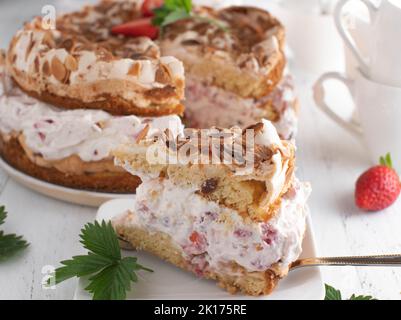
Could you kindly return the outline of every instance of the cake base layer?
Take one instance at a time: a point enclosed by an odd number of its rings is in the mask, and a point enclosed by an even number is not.
[[[20,144],[16,137],[6,141],[0,136],[0,156],[9,164],[13,167],[35,178],[51,183],[71,188],[78,189],[101,192],[116,193],[134,193],[141,182],[140,178],[125,172],[105,172],[82,174],[72,174],[64,173],[53,168],[40,167],[31,161]]]
[[[203,278],[217,281],[218,286],[233,294],[240,292],[252,296],[268,295],[272,292],[282,277],[272,268],[263,272],[249,272],[237,265],[231,266],[237,271],[236,275],[230,275],[214,271],[204,271],[189,263],[182,254],[182,251],[174,245],[169,235],[160,232],[156,233],[149,232],[139,227],[129,226],[123,224],[119,224],[117,219],[114,226],[121,239],[121,247],[128,248],[148,252],[184,270],[189,271]]]
[[[116,116],[135,115],[145,117],[156,117],[170,115],[183,115],[184,111],[184,106],[181,104],[162,105],[164,104],[155,105],[145,108],[136,106],[131,102],[129,102],[120,97],[115,97],[108,95],[103,95],[100,100],[95,100],[92,102],[85,102],[81,100],[68,97],[62,97],[45,91],[40,93],[40,94],[34,91],[26,91],[22,86],[18,85],[23,92],[34,98],[61,108],[74,110],[75,109],[85,109],[102,110]],[[157,95],[156,88],[153,94]]]

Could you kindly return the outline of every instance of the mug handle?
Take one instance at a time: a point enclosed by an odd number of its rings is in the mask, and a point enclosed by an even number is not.
[[[345,5],[352,0],[341,0],[337,5],[335,9],[334,14],[335,24],[339,33],[346,45],[351,51],[357,60],[359,64],[360,69],[366,74],[370,74],[369,69],[369,65],[368,61],[364,58],[359,49],[356,45],[348,31],[344,25],[343,26],[342,12]],[[374,20],[376,15],[379,9],[373,5],[369,0],[360,0],[368,9],[372,20]]]
[[[348,79],[343,75],[337,72],[330,72],[321,76],[315,84],[313,89],[314,93],[314,99],[317,106],[336,123],[354,136],[358,138],[362,138],[362,130],[360,126],[352,121],[348,121],[339,116],[333,109],[329,107],[325,101],[325,94],[324,83],[328,80],[336,80],[341,82],[345,84],[350,92],[352,94],[354,83],[354,81]]]

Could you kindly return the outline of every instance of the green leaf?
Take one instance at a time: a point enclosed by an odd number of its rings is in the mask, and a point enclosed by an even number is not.
[[[181,9],[185,9],[187,13],[190,13],[192,10],[192,1],[190,0],[165,0],[164,4],[163,8],[164,7],[172,11],[174,10]]]
[[[4,224],[5,220],[6,222],[7,214],[6,208],[5,206],[1,206],[0,209],[0,225]]]
[[[190,17],[190,15],[184,9],[180,9],[170,13],[166,16],[161,24],[162,27],[166,26],[177,21],[185,19]]]
[[[185,19],[191,17],[192,5],[192,0],[166,0],[163,6],[153,10],[154,14],[154,19],[151,21],[154,25],[163,27],[175,22],[179,20]]]
[[[24,240],[22,236],[18,236],[14,234],[5,235],[3,231],[0,231],[0,261],[10,257],[29,246],[29,244]],[[7,213],[5,207],[5,206],[0,206],[0,225],[4,224],[7,217]]]
[[[325,284],[326,295],[325,296],[325,300],[342,300],[341,292],[333,287],[327,284]]]
[[[340,291],[331,286],[327,284],[325,284],[326,295],[325,296],[325,300],[342,300],[342,296]],[[359,295],[361,296],[357,296],[354,294],[347,300],[362,300],[366,301],[371,300],[377,300],[371,296],[365,296]]]
[[[29,244],[20,236],[18,236],[14,234],[5,235],[2,230],[1,232],[0,230],[0,260],[4,260],[12,256],[18,252],[26,248]]]
[[[87,224],[81,231],[81,242],[89,252],[87,255],[76,256],[69,260],[62,261],[63,266],[57,269],[53,278],[48,279],[47,284],[50,285],[53,281],[57,284],[74,277],[89,277],[89,285],[85,289],[90,292],[95,300],[120,300],[126,298],[126,293],[131,287],[131,282],[137,282],[138,278],[135,272],[141,270],[152,272],[153,271],[137,263],[137,258],[133,257],[122,258],[117,235],[113,228],[111,222],[107,223],[103,221],[100,225],[98,222]]]
[[[55,274],[55,283],[57,284],[74,277],[81,277],[90,275],[98,272],[105,268],[113,263],[112,259],[98,255],[93,253],[89,253],[88,255],[75,256],[70,260],[60,262],[65,266],[56,269]],[[48,279],[48,284],[51,284],[52,279]]]
[[[385,156],[381,156],[380,159],[380,165],[386,166],[390,168],[393,168],[393,164],[391,156],[390,152],[389,154],[388,152]]]
[[[89,223],[81,230],[80,241],[84,246],[88,250],[101,256],[109,258],[113,260],[117,260],[121,259],[121,251],[119,245],[118,238],[113,227],[112,226],[111,222],[106,223],[104,220],[100,225],[97,221],[94,223]]]
[[[122,300],[126,299],[126,294],[131,288],[131,282],[137,282],[138,280],[135,271],[142,269],[142,267],[136,263],[137,258],[127,257],[111,265],[104,269],[99,273],[93,276],[89,279],[90,283],[85,289],[93,294],[93,300]]]
[[[358,300],[362,301],[377,300],[375,299],[371,296],[365,296],[359,295],[361,296],[356,296],[354,293],[350,298],[349,300]]]
[[[393,168],[393,165],[391,155],[390,153],[387,153],[386,157],[386,161],[387,165],[389,168]]]
[[[183,6],[186,10],[188,14],[189,13],[192,11],[192,1],[190,0],[182,0]]]
[[[7,213],[5,209],[5,206],[0,206],[0,225],[4,224],[5,220],[7,216]]]

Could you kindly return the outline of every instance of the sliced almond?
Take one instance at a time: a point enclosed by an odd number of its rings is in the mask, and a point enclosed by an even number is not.
[[[159,67],[156,72],[155,78],[156,82],[163,84],[169,84],[171,81],[171,76],[170,71],[168,67],[162,64],[160,64]]]
[[[28,58],[35,44],[35,43],[32,38],[33,38],[33,34],[31,32],[30,39],[29,43],[26,49],[25,58],[25,60],[28,60]]]
[[[45,76],[49,76],[51,75],[49,62],[47,61],[45,61],[42,67],[42,71]]]
[[[65,81],[68,71],[64,64],[57,58],[59,57],[54,56],[51,63],[51,73],[57,80],[61,82],[65,82]]]
[[[146,125],[137,136],[136,141],[136,143],[138,143],[142,140],[145,139],[150,129],[150,128],[149,124],[146,124]]]
[[[40,68],[40,62],[38,57],[35,57],[34,64],[34,69],[35,73],[38,73]]]
[[[133,76],[138,76],[140,74],[141,68],[141,64],[139,63],[133,63],[133,64],[130,68],[127,74]]]
[[[78,68],[78,63],[76,59],[71,55],[68,55],[66,58],[64,63],[66,68],[70,71],[76,71]]]

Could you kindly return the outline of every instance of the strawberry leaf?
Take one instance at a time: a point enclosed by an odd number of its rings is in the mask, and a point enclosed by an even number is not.
[[[356,300],[363,301],[378,300],[376,299],[375,299],[371,296],[362,296],[364,295],[356,296],[354,293],[350,298],[349,300]]]
[[[97,221],[94,224],[90,223],[86,225],[83,230],[82,228],[80,238],[83,240],[79,241],[84,245],[84,248],[92,252],[105,257],[115,260],[121,259],[121,251],[119,245],[118,239],[114,230],[110,222],[106,223],[104,220],[100,225]]]
[[[325,284],[326,295],[325,296],[325,300],[342,300],[341,292],[333,287],[327,284]]]
[[[166,16],[161,24],[161,27],[163,27],[180,20],[182,20],[190,17],[190,15],[187,11],[183,9],[179,9],[170,13]]]
[[[385,166],[386,166],[392,169],[393,168],[393,164],[392,160],[391,155],[392,154],[388,153],[384,156],[381,156],[380,159],[380,165]]]
[[[393,168],[393,165],[391,155],[390,153],[387,153],[386,157],[386,161],[387,165],[389,168]]]
[[[135,272],[141,270],[151,272],[153,271],[137,263],[137,258],[132,257],[122,258],[117,235],[111,224],[103,221],[102,223],[95,222],[87,224],[81,231],[81,242],[88,251],[87,255],[76,256],[69,260],[61,261],[62,267],[56,269],[54,277],[49,279],[47,283],[50,284],[54,279],[57,284],[74,277],[88,277],[89,284],[85,289],[92,294],[94,300],[121,300],[126,298],[126,293],[131,287],[131,282],[137,282],[138,278]]]
[[[28,242],[24,240],[22,236],[18,236],[14,234],[6,234],[2,231],[0,231],[0,261],[6,259],[10,257],[29,246]],[[0,225],[4,224],[7,217],[7,213],[4,206],[0,206]]]
[[[4,206],[0,206],[0,225],[4,224],[5,220],[7,216],[7,213]]]
[[[17,253],[18,252],[26,248],[29,244],[20,236],[18,236],[14,234],[9,234],[7,235],[2,232],[4,231],[0,231],[0,261],[10,257]]]
[[[325,284],[326,295],[325,296],[325,300],[342,300],[342,296],[340,291],[331,286],[327,284]],[[358,296],[354,294],[347,300],[356,300],[363,301],[374,300],[378,300],[370,296],[366,296],[360,295]]]

